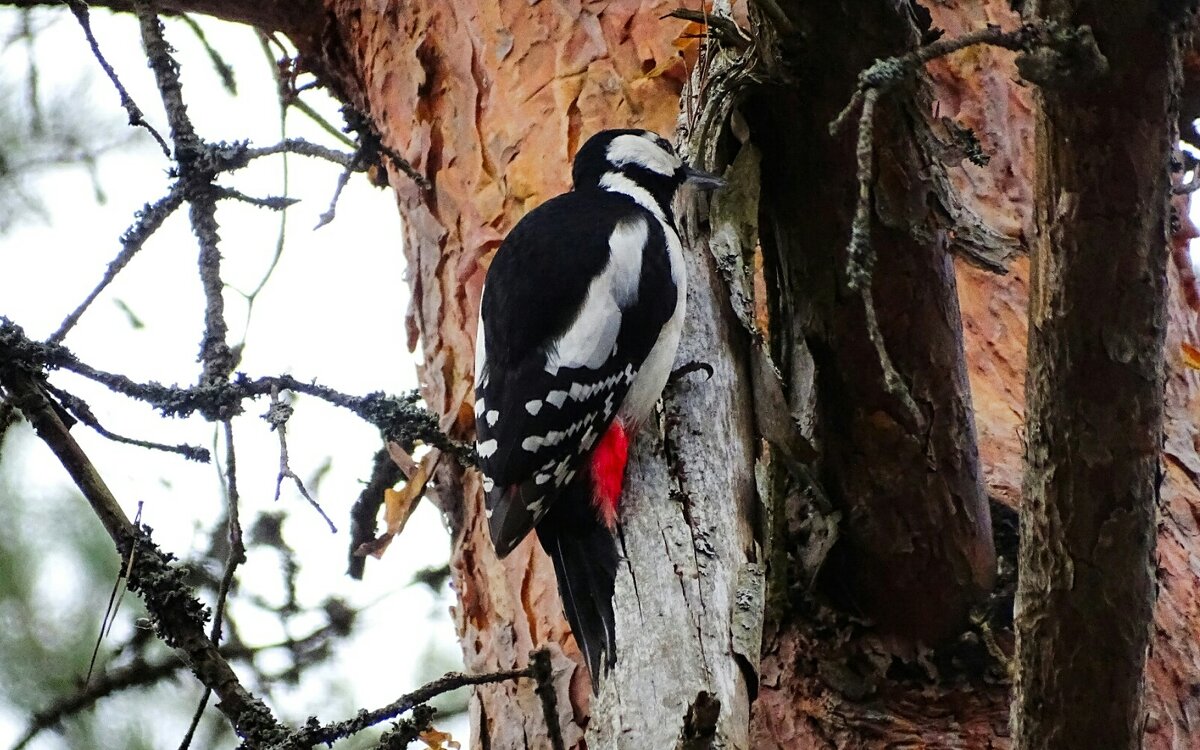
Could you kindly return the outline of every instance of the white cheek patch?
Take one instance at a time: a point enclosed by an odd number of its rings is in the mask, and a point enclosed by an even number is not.
[[[619,172],[611,171],[604,174],[599,183],[602,188],[608,191],[626,195],[655,216],[660,222],[665,224],[665,216],[662,209],[649,191],[639,185],[634,181]]]
[[[636,165],[664,176],[671,176],[683,165],[679,158],[660,147],[650,139],[637,135],[627,134],[616,137],[609,145],[606,152],[609,163],[616,166]]]

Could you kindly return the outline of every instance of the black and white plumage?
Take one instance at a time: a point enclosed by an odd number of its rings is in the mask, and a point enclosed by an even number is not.
[[[665,139],[642,130],[609,130],[593,136],[578,152],[573,167],[574,189],[539,206],[518,222],[498,250],[485,281],[476,345],[476,429],[490,531],[498,555],[505,556],[536,526],[541,544],[553,560],[568,619],[590,668],[594,688],[601,670],[616,660],[611,598],[618,558],[613,533],[629,438],[651,413],[672,367],[682,327],[686,296],[684,261],[671,207],[676,191],[687,181],[717,188],[719,179],[685,166]]]

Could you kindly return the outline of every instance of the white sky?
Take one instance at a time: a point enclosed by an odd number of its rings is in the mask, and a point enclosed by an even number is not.
[[[257,302],[240,370],[254,376],[286,372],[351,393],[404,392],[416,386],[412,358],[404,349],[403,317],[408,304],[398,215],[391,190],[377,190],[357,175],[342,195],[334,224],[312,231],[328,204],[340,167],[291,156],[291,195],[303,201],[288,212],[287,245],[278,269]],[[416,569],[445,562],[449,543],[439,516],[426,502],[382,561],[369,560],[365,582],[345,577],[349,506],[357,496],[379,443],[376,430],[342,411],[301,397],[288,433],[292,468],[304,478],[330,460],[317,497],[340,530],[332,536],[323,521],[287,483],[279,503],[290,512],[284,533],[301,561],[300,597],[311,604],[334,592],[364,610],[356,639],[337,656],[335,675],[354,687],[341,706],[315,704],[319,691],[291,695],[294,716],[316,711],[325,720],[337,719],[348,706],[380,706],[422,682],[413,669],[430,643],[453,659],[459,656],[447,611],[452,595],[434,596],[422,586],[403,588]],[[14,319],[34,338],[47,337],[100,279],[136,209],[166,193],[168,162],[140,130],[137,146],[101,159],[99,180],[109,200],[98,206],[89,178],[81,169],[55,169],[36,183],[52,217],[49,224],[31,223],[0,239],[0,314]],[[192,384],[198,376],[196,357],[202,329],[203,299],[196,271],[197,248],[183,209],[158,232],[64,341],[88,364],[143,380]],[[184,557],[207,544],[206,530],[223,512],[215,468],[107,441],[81,425],[73,431],[131,517],[138,501],[159,545]],[[239,96],[229,97],[192,33],[178,22],[168,22],[167,39],[179,50],[185,97],[198,132],[209,141],[245,139],[264,146],[280,138],[273,77],[253,31],[200,19],[211,41],[236,71]],[[82,76],[90,82],[82,109],[123,121],[116,93],[88,51],[79,27],[66,10],[39,13],[41,20],[59,19],[38,36],[40,87],[45,93],[71,88]],[[198,419],[165,421],[147,406],[115,397],[77,377],[59,373],[52,381],[88,399],[102,424],[115,432],[161,442],[212,445],[214,428]],[[227,282],[246,290],[253,288],[273,256],[278,229],[276,213],[226,201],[218,209]],[[267,407],[260,401],[235,426],[244,526],[272,503],[278,456],[277,438],[258,417]],[[96,11],[91,20],[102,50],[150,121],[166,135],[161,106],[132,20]],[[5,460],[20,465],[26,503],[62,494],[71,483],[40,442],[10,440]],[[221,181],[255,196],[281,193],[281,163],[276,159],[263,161]],[[239,575],[271,593],[279,574],[274,553],[252,554]],[[17,44],[0,52],[0,77],[11,86],[25,77],[26,53]],[[245,306],[239,294],[225,294],[232,344],[241,338]],[[330,143],[301,113],[290,113],[288,134]],[[241,620],[246,637],[265,643],[280,637],[270,624]],[[24,719],[0,708],[0,746],[7,746]],[[337,106],[317,91],[304,96],[338,126]],[[133,330],[118,298],[148,326]],[[169,727],[163,740],[178,743],[184,727]],[[0,15],[0,39],[15,20]]]

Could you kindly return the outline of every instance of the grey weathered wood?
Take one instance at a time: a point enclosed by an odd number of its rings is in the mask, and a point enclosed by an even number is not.
[[[757,518],[754,473],[756,441],[750,386],[747,337],[731,310],[725,285],[705,247],[693,236],[688,254],[689,310],[677,363],[702,362],[712,366],[712,377],[695,371],[668,388],[661,433],[651,425],[638,436],[627,476],[622,526],[624,564],[619,572],[614,602],[617,620],[618,662],[593,706],[588,735],[589,748],[669,748],[679,745],[687,713],[702,691],[717,699],[721,705],[712,742],[687,745],[736,748],[748,747],[749,694],[744,669],[752,671],[761,639],[762,581],[752,520]],[[686,217],[686,225],[695,229],[700,211]]]

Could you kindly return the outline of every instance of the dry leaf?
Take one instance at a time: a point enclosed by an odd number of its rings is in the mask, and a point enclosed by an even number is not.
[[[431,729],[420,734],[418,738],[427,745],[430,750],[460,750],[461,744],[453,739],[451,734],[435,729]]]
[[[1190,368],[1200,370],[1200,348],[1184,341],[1181,345],[1181,351],[1184,364]]]
[[[386,446],[390,457],[406,478],[412,477],[417,468],[417,460],[398,443],[389,441]]]
[[[384,500],[386,531],[375,539],[359,546],[353,553],[357,556],[370,556],[380,559],[395,536],[401,533],[419,501],[424,494],[427,484],[440,458],[440,451],[432,449],[419,462],[403,487],[398,490],[384,489]],[[396,455],[392,447],[406,455],[400,447],[393,443],[388,446],[394,460]]]

